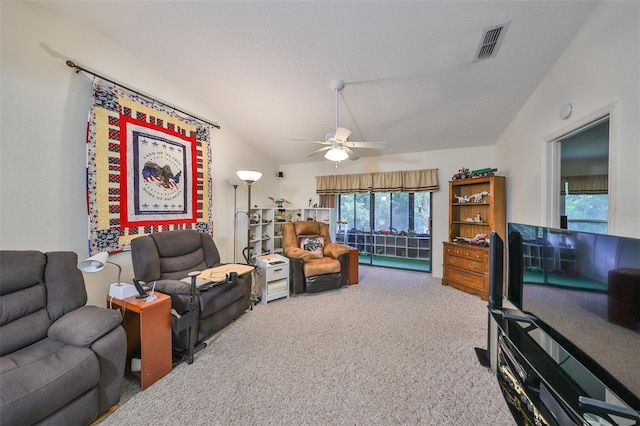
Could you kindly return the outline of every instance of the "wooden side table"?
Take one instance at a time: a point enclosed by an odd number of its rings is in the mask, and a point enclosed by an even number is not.
[[[359,262],[358,249],[353,247],[349,247],[349,285],[358,284],[359,278]]]
[[[107,307],[120,310],[123,314],[123,323],[127,337],[126,366],[130,369],[133,353],[139,353],[141,361],[141,372],[134,372],[140,379],[142,391],[147,388],[170,372],[172,368],[171,331],[171,296],[156,292],[158,299],[152,302],[146,302],[142,299],[136,299],[135,296],[121,300],[107,296]]]

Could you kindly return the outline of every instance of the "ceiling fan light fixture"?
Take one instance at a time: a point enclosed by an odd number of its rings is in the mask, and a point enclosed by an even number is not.
[[[340,148],[332,147],[334,148],[329,149],[324,156],[327,160],[338,162],[345,160],[349,157],[348,153],[344,150]]]

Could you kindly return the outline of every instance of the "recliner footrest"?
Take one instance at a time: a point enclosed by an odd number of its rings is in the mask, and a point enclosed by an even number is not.
[[[306,277],[305,284],[305,292],[319,292],[339,288],[341,285],[341,275],[338,271],[338,273],[333,273],[321,275]]]

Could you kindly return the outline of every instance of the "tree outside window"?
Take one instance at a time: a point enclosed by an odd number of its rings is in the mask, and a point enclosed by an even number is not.
[[[606,234],[608,233],[608,194],[567,194],[565,197],[565,213],[567,217],[568,229],[572,230]]]

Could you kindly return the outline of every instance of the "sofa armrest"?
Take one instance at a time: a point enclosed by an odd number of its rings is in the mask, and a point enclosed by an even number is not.
[[[190,282],[179,280],[172,280],[166,279],[164,280],[157,280],[155,289],[160,292],[165,294],[172,295],[178,295],[191,296],[191,286]],[[153,285],[153,281],[145,284],[150,287]]]
[[[289,260],[290,266],[290,273],[289,277],[290,283],[290,289],[293,294],[297,294],[304,293],[304,284],[305,280],[304,269],[304,261],[301,259],[296,259],[294,258]]]
[[[310,251],[304,250],[298,247],[284,247],[284,255],[290,259],[301,259],[306,263],[309,259],[322,257],[321,253],[316,254]]]
[[[81,347],[89,347],[94,342],[120,325],[122,318],[118,311],[110,309],[93,306],[83,306],[64,315],[52,324],[48,331],[48,336],[52,339],[76,346]]]
[[[196,316],[199,315],[199,307],[198,296],[200,292],[196,289],[195,293],[192,297],[192,289],[191,278],[187,276],[188,280],[165,279],[156,281],[155,291],[166,294],[171,297],[171,307],[181,315],[183,315],[190,311],[196,311]],[[146,286],[152,286],[154,282],[149,282]]]
[[[332,257],[330,258],[338,259],[340,255],[350,252],[348,246],[342,244],[336,243],[332,243],[325,246],[323,251],[325,256]]]

